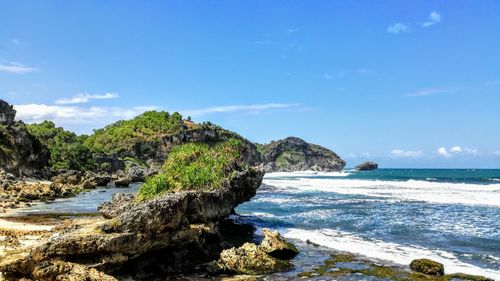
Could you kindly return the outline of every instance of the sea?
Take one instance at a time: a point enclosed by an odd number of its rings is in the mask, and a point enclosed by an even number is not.
[[[369,258],[407,266],[413,259],[428,258],[444,263],[446,273],[462,272],[481,275],[500,280],[500,170],[462,169],[381,169],[372,171],[361,171],[348,170],[336,173],[318,173],[310,172],[266,174],[263,184],[254,198],[238,207],[236,211],[243,219],[261,229],[266,227],[280,230],[286,238],[310,242],[339,251],[346,251]]]
[[[347,251],[373,260],[384,261],[396,265],[407,266],[413,259],[428,258],[444,263],[446,273],[461,272],[486,276],[500,281],[500,170],[464,169],[381,169],[373,171],[362,171],[346,170],[334,173],[308,172],[284,173],[267,173],[254,199],[240,205],[236,210],[238,220],[255,225],[258,232],[267,227],[279,230],[286,238],[301,245],[308,241],[321,246],[321,251]],[[18,210],[19,214],[34,213],[89,213],[96,212],[98,204],[111,199],[112,194],[119,192],[136,192],[140,184],[134,184],[127,188],[99,188],[72,198],[59,199],[47,204],[35,204],[29,208]],[[304,261],[299,254],[294,263],[311,263],[311,256]],[[313,260],[324,256],[312,254]],[[316,260],[317,265],[321,265],[322,260]]]

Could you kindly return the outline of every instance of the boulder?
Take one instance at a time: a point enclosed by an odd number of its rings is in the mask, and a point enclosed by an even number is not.
[[[105,172],[103,172],[95,173],[90,171],[86,171],[84,174],[82,181],[82,185],[84,189],[92,189],[101,186],[106,186],[110,181],[111,183],[111,178],[109,174]]]
[[[374,162],[370,161],[366,161],[356,166],[356,170],[361,171],[369,171],[378,169],[378,164]]]
[[[417,260],[413,260],[410,264],[410,268],[414,271],[429,275],[437,276],[441,276],[444,275],[444,268],[443,264],[440,263],[429,259],[415,259]]]
[[[265,252],[259,247],[252,243],[245,243],[244,245],[238,248],[233,248],[222,251],[220,258],[217,262],[213,263],[210,270],[215,271],[219,271],[232,272],[240,274],[267,274],[277,272],[281,272],[289,270],[293,268],[293,264],[288,261],[278,259],[271,256]]]
[[[264,235],[264,238],[260,244],[259,248],[268,254],[276,258],[281,259],[290,259],[296,256],[299,252],[295,246],[291,243],[286,241],[280,234],[278,231],[273,231],[269,229],[265,228],[262,231]]]

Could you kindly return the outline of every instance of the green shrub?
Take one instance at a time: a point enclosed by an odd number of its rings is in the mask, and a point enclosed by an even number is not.
[[[123,151],[130,151],[137,142],[151,142],[158,141],[163,135],[168,134],[176,133],[184,129],[182,117],[177,111],[170,115],[168,112],[148,111],[130,120],[124,120],[116,122],[101,129],[95,130],[93,134],[85,139],[85,144],[95,152],[104,153],[119,153]],[[149,148],[146,144],[139,150],[148,150]]]
[[[161,171],[157,176],[147,179],[140,189],[137,196],[137,200],[145,200],[150,199],[163,192],[185,190],[212,190],[220,188],[226,185],[231,178],[232,173],[239,160],[241,150],[243,146],[243,142],[238,139],[231,139],[225,142],[221,142],[211,145],[200,143],[190,143],[179,146],[173,149],[170,153]]]
[[[96,167],[90,149],[82,143],[86,136],[77,136],[74,132],[67,131],[60,127],[55,127],[54,123],[50,121],[45,121],[41,123],[27,125],[27,128],[30,134],[34,136],[49,148],[51,156],[50,163],[53,170],[62,169],[73,169],[83,171]]]

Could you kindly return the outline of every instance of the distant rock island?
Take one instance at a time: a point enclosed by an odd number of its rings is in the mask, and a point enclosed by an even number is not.
[[[366,161],[356,166],[356,170],[361,171],[369,171],[378,169],[378,164],[374,162],[370,161]]]
[[[317,171],[324,171],[329,172],[342,170],[347,163],[335,153],[327,148],[314,144],[310,144],[299,138],[295,137],[289,137],[284,139],[270,142],[272,143],[257,146],[262,155],[262,160],[266,172],[281,172],[304,171],[308,170]]]

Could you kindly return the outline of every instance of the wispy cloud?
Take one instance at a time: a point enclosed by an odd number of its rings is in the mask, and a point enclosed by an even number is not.
[[[330,80],[332,79],[332,75],[328,73],[324,73],[323,77],[325,78],[323,79]]]
[[[139,106],[130,108],[114,107],[89,107],[73,106],[57,105],[35,104],[26,104],[22,105],[16,105],[14,106],[17,112],[17,118],[27,123],[34,123],[49,120],[53,121],[59,125],[73,124],[104,124],[116,121],[122,119],[127,119],[132,118],[148,110],[157,109],[153,106]]]
[[[431,26],[440,22],[442,18],[440,13],[436,12],[437,11],[432,11],[429,15],[427,21],[422,24],[422,27],[427,27]]]
[[[419,150],[406,150],[398,149],[394,149],[390,152],[390,156],[392,157],[399,158],[417,158],[422,156],[423,154],[423,152]]]
[[[291,34],[296,32],[300,30],[296,28],[289,28],[285,31],[289,34]]]
[[[427,96],[439,94],[449,93],[454,92],[458,90],[457,88],[424,88],[417,90],[417,91],[406,94],[406,96],[415,97]]]
[[[180,111],[185,115],[196,116],[209,114],[214,113],[221,113],[242,112],[251,112],[258,113],[264,111],[276,109],[282,109],[299,106],[296,104],[271,103],[270,103],[266,104],[241,105],[218,106],[192,110]]]
[[[458,146],[454,146],[450,148],[449,149],[445,147],[441,147],[436,150],[436,152],[439,156],[447,158],[450,158],[454,156],[476,156],[480,155],[479,150],[476,148],[471,148]]]
[[[404,32],[409,32],[409,30],[408,26],[402,23],[396,23],[388,27],[386,31],[389,33],[398,34]]]
[[[8,73],[13,74],[24,74],[34,72],[38,70],[37,68],[31,67],[15,62],[7,62],[5,63],[0,63],[0,72]]]
[[[97,94],[93,94],[86,93],[82,94],[79,94],[73,97],[61,99],[57,100],[55,103],[59,105],[74,104],[78,104],[87,103],[92,100],[96,100],[109,99],[118,98],[118,94],[114,93]]]

